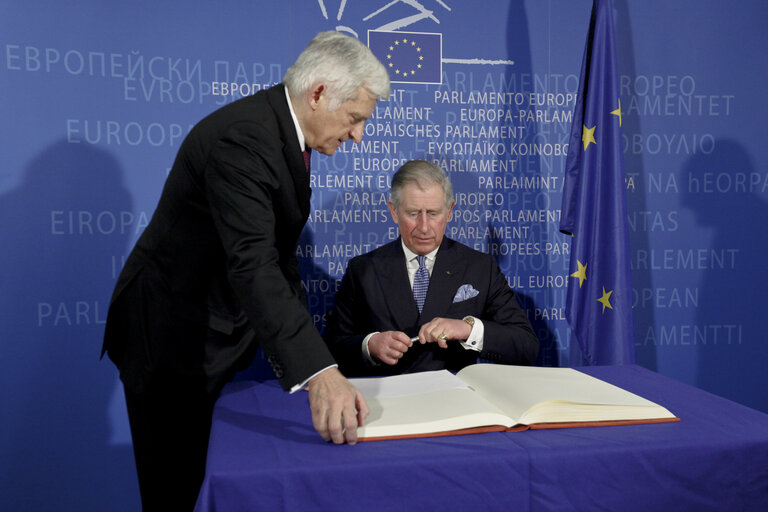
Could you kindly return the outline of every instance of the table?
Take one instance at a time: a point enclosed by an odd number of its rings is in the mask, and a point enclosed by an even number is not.
[[[663,405],[682,419],[675,423],[491,433],[419,439],[363,442],[353,446],[325,444],[312,427],[306,391],[291,395],[282,391],[276,381],[231,383],[216,404],[205,479],[195,511],[199,512],[264,511],[498,511],[590,510],[633,511],[690,510],[733,511],[768,510],[768,415],[673,380],[635,365],[578,368],[583,371]]]

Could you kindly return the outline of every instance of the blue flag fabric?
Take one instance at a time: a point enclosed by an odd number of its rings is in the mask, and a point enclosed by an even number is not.
[[[442,79],[442,35],[438,33],[424,33],[393,31],[376,31],[370,30],[368,34],[368,46],[371,51],[385,66],[389,72],[390,82],[397,83],[441,84]]]
[[[614,35],[613,5],[611,0],[595,0],[582,65],[579,91],[575,108],[566,162],[560,231],[573,235],[570,259],[569,278],[565,312],[581,353],[575,352],[572,342],[572,365],[632,364],[635,360],[629,237],[627,217],[625,173],[622,150],[621,127],[621,110]]]

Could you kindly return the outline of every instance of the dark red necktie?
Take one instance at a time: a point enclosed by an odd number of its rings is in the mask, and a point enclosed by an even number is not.
[[[303,156],[306,169],[308,173],[310,169],[310,155],[311,149],[305,149],[307,150],[303,151]]]

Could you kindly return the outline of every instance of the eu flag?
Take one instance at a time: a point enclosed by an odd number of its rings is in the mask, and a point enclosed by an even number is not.
[[[398,83],[438,84],[442,83],[442,35],[438,33],[423,33],[392,31],[376,31],[370,30],[368,34],[368,46],[372,52],[388,69],[391,82]]]
[[[633,363],[635,359],[630,266],[630,252],[626,200],[626,189],[621,134],[621,110],[616,59],[612,0],[594,0],[581,71],[580,87],[574,113],[566,162],[560,230],[573,236],[570,259],[569,278],[565,313],[577,342],[578,350],[572,360],[573,364],[616,364]]]

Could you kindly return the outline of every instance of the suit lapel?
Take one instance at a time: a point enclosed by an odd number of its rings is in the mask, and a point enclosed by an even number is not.
[[[382,292],[382,296],[397,326],[403,328],[416,325],[419,315],[410,285],[403,251],[400,238],[382,247],[379,253],[379,257],[373,260],[381,289],[387,292]]]
[[[452,303],[460,273],[464,271],[464,263],[457,258],[453,240],[444,238],[436,257],[425,302],[421,316],[420,323],[424,323],[438,316],[444,316]]]
[[[309,181],[309,174],[306,170],[302,152],[300,148],[295,126],[287,102],[285,87],[281,84],[271,88],[267,92],[268,100],[276,116],[280,132],[280,137],[283,143],[282,151],[294,184],[295,190],[302,216],[305,218],[309,215],[311,191]]]

